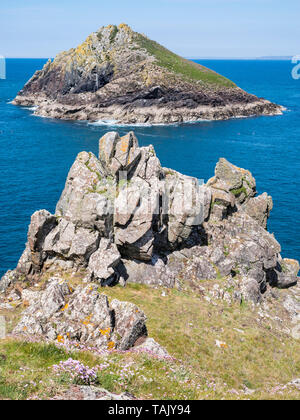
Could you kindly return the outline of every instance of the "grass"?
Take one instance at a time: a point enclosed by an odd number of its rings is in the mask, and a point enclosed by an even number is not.
[[[166,348],[175,361],[158,360],[146,354],[130,353],[112,353],[108,360],[110,365],[98,373],[98,385],[117,393],[127,391],[139,398],[152,399],[286,399],[299,399],[299,391],[288,388],[278,393],[273,392],[272,388],[283,385],[300,376],[300,359],[298,342],[274,327],[272,317],[262,321],[257,314],[257,309],[246,303],[230,305],[221,300],[207,302],[202,296],[191,291],[166,290],[166,296],[162,296],[162,290],[133,284],[125,288],[119,287],[101,289],[111,300],[115,298],[136,303],[148,316],[147,324],[149,335]],[[0,399],[22,399],[34,396],[48,398],[70,387],[70,380],[65,377],[57,377],[50,368],[54,364],[71,357],[91,367],[103,362],[102,358],[86,352],[69,352],[52,344],[28,343],[7,339],[0,342]],[[226,347],[220,349],[216,345],[216,339],[226,343]],[[251,395],[243,394],[244,386],[254,391]]]
[[[118,27],[115,25],[114,25],[111,32],[110,37],[110,42],[113,43],[118,33]]]
[[[247,198],[247,192],[245,187],[243,185],[241,188],[235,189],[230,190],[230,191],[235,197],[239,197],[243,192],[246,196]]]
[[[224,87],[237,87],[233,82],[217,73],[189,60],[183,58],[173,53],[156,42],[149,39],[141,34],[135,33],[134,41],[151,55],[155,57],[159,66],[180,75],[189,80],[198,81],[208,84]]]

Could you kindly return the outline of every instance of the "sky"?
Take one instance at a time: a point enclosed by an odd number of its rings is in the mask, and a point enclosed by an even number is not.
[[[77,46],[92,32],[109,24],[127,23],[135,30],[143,33],[180,55],[191,58],[206,57],[235,57],[292,56],[300,53],[300,0],[151,0],[147,1],[137,0],[42,0],[0,0],[0,55],[7,57],[53,57],[61,51]]]

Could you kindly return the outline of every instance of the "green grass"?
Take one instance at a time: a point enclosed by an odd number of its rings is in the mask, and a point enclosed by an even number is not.
[[[70,357],[92,367],[107,361],[109,366],[99,372],[96,385],[117,393],[127,391],[142,399],[295,399],[299,398],[299,391],[287,388],[280,394],[272,392],[272,388],[283,385],[300,376],[299,343],[275,328],[274,314],[279,315],[276,304],[270,307],[270,318],[261,320],[257,313],[248,303],[230,305],[223,300],[207,301],[199,294],[188,289],[182,291],[166,289],[166,296],[162,296],[162,290],[138,284],[132,284],[125,287],[99,289],[108,296],[110,301],[115,298],[137,304],[146,314],[148,319],[147,324],[149,335],[166,348],[175,359],[169,361],[156,359],[147,354],[129,352],[124,354],[113,353],[106,359],[87,352],[67,351],[52,344],[30,343],[8,339],[0,341],[0,399],[24,399],[36,396],[47,399],[62,393],[71,386],[70,378],[66,375],[56,376],[50,367]],[[221,288],[224,278],[213,282],[201,282],[206,290],[218,282]],[[252,395],[242,394],[244,386],[255,391]],[[226,348],[217,348],[216,339],[226,343]],[[239,394],[231,393],[232,389],[236,390]],[[123,375],[129,371],[130,375]]]
[[[206,84],[211,84],[223,87],[237,87],[234,83],[228,79],[205,67],[191,61],[185,59],[173,53],[156,42],[151,40],[144,36],[136,33],[134,39],[137,44],[151,55],[155,57],[158,65],[170,71],[183,76],[184,78],[195,81],[200,81]]]
[[[118,31],[118,27],[115,25],[114,25],[111,32],[110,37],[110,43],[113,43],[117,35]]]
[[[236,197],[239,197],[243,192],[246,196],[247,198],[247,192],[245,187],[243,185],[242,187],[238,189],[233,189],[229,191]]]

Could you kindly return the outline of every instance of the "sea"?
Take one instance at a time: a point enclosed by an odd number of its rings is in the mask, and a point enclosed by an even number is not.
[[[224,157],[237,166],[249,169],[256,178],[258,193],[267,192],[273,197],[274,207],[269,220],[269,229],[281,244],[283,257],[300,259],[300,229],[298,205],[300,201],[300,81],[292,77],[293,64],[289,61],[277,60],[201,60],[196,61],[229,78],[246,91],[271,100],[287,108],[282,116],[242,118],[225,121],[201,121],[196,123],[165,126],[138,126],[130,127],[118,126],[112,121],[90,124],[86,122],[67,122],[33,116],[33,110],[14,106],[10,102],[36,70],[41,69],[47,59],[7,59],[6,64],[7,78],[0,82],[0,276],[7,270],[15,267],[25,245],[28,226],[31,214],[37,210],[44,209],[53,212],[64,186],[67,174],[78,153],[84,150],[97,154],[99,138],[108,131],[117,130],[122,135],[130,130],[134,130],[142,146],[153,144],[162,165],[206,181],[214,175],[214,168],[220,157]]]

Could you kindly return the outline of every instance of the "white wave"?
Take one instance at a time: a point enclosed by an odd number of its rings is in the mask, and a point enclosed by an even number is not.
[[[195,124],[203,122],[210,122],[214,120],[198,119],[200,120],[194,121],[179,122],[169,123],[120,123],[119,121],[115,120],[100,120],[93,122],[88,122],[88,125],[98,126],[102,126],[123,127],[158,127],[171,126],[175,126],[189,124]]]
[[[92,122],[88,122],[88,125],[99,126],[103,126],[122,127],[147,127],[158,126],[171,125],[175,125],[173,124],[160,124],[140,123],[120,123],[119,121],[115,120],[97,120],[99,121]]]
[[[38,106],[32,106],[30,107],[25,107],[23,108],[34,112],[38,109]]]

